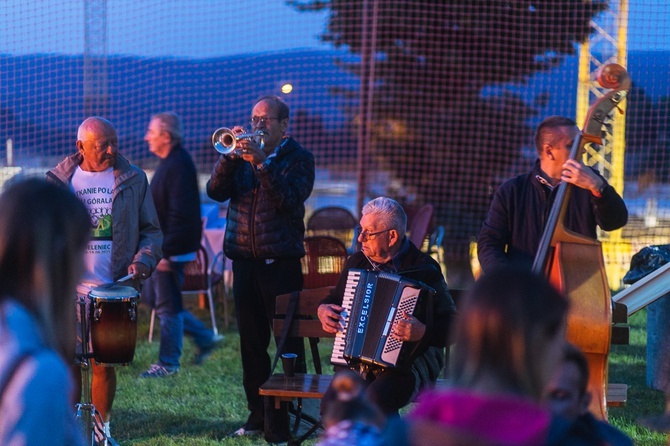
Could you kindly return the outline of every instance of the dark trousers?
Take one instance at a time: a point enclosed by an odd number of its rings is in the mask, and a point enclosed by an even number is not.
[[[386,416],[397,415],[399,409],[410,403],[416,387],[416,378],[414,374],[411,370],[407,370],[388,369],[374,377],[374,378],[368,385],[366,389],[366,394],[371,401],[377,405]]]
[[[264,424],[263,400],[258,394],[258,389],[271,375],[271,359],[267,351],[272,333],[272,321],[275,314],[275,301],[277,295],[301,290],[303,281],[300,259],[278,259],[268,264],[265,260],[233,260],[233,291],[236,308],[236,315],[240,338],[240,348],[243,372],[243,384],[250,412],[248,420],[250,427],[261,429]],[[305,363],[304,341],[298,338],[287,338],[284,351],[297,353],[296,372],[306,371]]]
[[[367,383],[365,393],[366,398],[378,407],[382,412],[386,416],[398,415],[399,410],[411,402],[416,390],[416,376],[411,369],[398,369],[390,368],[383,371],[369,372],[365,378]],[[347,368],[342,366],[334,366],[334,373]]]

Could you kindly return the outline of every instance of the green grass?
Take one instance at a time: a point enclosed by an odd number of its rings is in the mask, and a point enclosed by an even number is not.
[[[111,429],[113,438],[123,446],[135,445],[160,446],[176,445],[191,446],[220,445],[249,445],[266,444],[262,436],[250,438],[226,438],[229,433],[239,428],[246,420],[248,413],[242,385],[241,362],[239,352],[239,338],[233,324],[230,330],[224,332],[222,322],[218,329],[226,336],[221,347],[201,366],[191,365],[196,350],[190,339],[184,339],[181,371],[175,375],[164,378],[144,379],[137,376],[157,360],[159,343],[157,326],[154,330],[154,343],[147,343],[149,311],[140,305],[136,352],[133,362],[128,366],[117,368],[117,392],[112,415]],[[204,321],[208,321],[209,311],[194,309],[194,313]],[[329,360],[328,342],[323,342],[321,349],[325,358]],[[307,445],[314,444],[313,440],[303,443]]]
[[[633,440],[636,445],[668,445],[668,435],[650,431],[636,423],[640,418],[662,414],[665,407],[665,400],[662,392],[651,389],[646,386],[646,310],[642,310],[628,318],[631,329],[630,345],[613,345],[609,358],[609,382],[628,384],[627,404],[623,407],[612,407],[609,411],[609,418],[611,423],[626,432]]]
[[[239,339],[233,325],[225,334],[223,344],[203,366],[191,366],[195,350],[190,340],[185,340],[181,371],[173,376],[160,379],[143,379],[136,377],[158,359],[157,327],[153,344],[147,343],[149,313],[141,306],[137,348],[133,364],[117,368],[118,384],[112,419],[112,435],[122,446],[137,445],[168,446],[243,445],[266,444],[262,437],[233,439],[225,437],[244,423],[247,415],[246,402],[241,384],[241,365],[239,353]],[[639,418],[662,413],[664,409],[664,397],[661,392],[649,389],[645,386],[646,366],[646,311],[642,310],[630,318],[631,332],[631,345],[613,347],[610,356],[610,381],[629,385],[627,406],[609,409],[610,422],[627,433],[637,445],[665,445],[669,443],[665,434],[652,432],[636,424]],[[324,340],[321,347],[324,370],[330,370],[328,363],[332,341]],[[200,310],[193,310],[204,321],[208,320],[208,312]],[[315,441],[310,439],[305,445],[313,445]]]

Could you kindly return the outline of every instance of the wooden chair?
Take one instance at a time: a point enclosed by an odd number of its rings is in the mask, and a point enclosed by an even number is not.
[[[304,280],[303,289],[310,289],[336,285],[348,256],[347,248],[339,239],[328,236],[313,236],[304,238],[304,245],[306,254],[302,259],[302,268]]]
[[[347,247],[351,245],[354,233],[354,229],[358,222],[352,213],[346,208],[335,206],[327,206],[316,210],[309,216],[306,226],[306,236],[324,235],[337,238]]]
[[[429,230],[433,214],[433,208],[432,204],[428,203],[420,207],[413,216],[408,224],[409,240],[421,250],[423,247],[424,241],[429,232]]]
[[[215,315],[215,309],[213,295],[213,287],[219,285],[223,279],[223,274],[216,271],[216,265],[224,261],[224,255],[222,251],[217,255],[211,265],[208,262],[208,256],[205,248],[202,245],[197,252],[196,259],[186,264],[184,270],[184,283],[182,289],[182,295],[193,294],[206,295],[208,300],[213,333],[218,336],[218,330]],[[156,310],[152,309],[151,315],[148,341],[152,342]],[[223,296],[225,325],[228,326],[227,303]]]
[[[302,420],[309,422],[312,426],[308,431],[298,438],[289,441],[289,445],[299,444],[314,433],[322,426],[320,420],[303,413],[302,404],[302,399],[321,399],[332,379],[332,375],[323,375],[318,346],[318,338],[334,338],[335,334],[324,332],[317,316],[317,310],[320,303],[333,287],[329,286],[307,290],[296,293],[279,295],[276,299],[276,314],[273,320],[273,330],[275,337],[286,336],[308,338],[315,374],[297,373],[292,377],[286,377],[281,373],[273,374],[259,389],[259,394],[266,398],[271,398],[276,408],[282,408],[281,403],[297,401],[296,406],[292,411],[295,416],[295,420],[292,432],[295,437]],[[290,325],[285,329],[287,320]]]

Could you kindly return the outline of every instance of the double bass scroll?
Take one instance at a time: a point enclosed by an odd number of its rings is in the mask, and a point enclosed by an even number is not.
[[[576,345],[585,353],[589,364],[589,390],[592,394],[590,409],[596,417],[607,420],[606,400],[607,372],[607,358],[610,346],[611,330],[611,299],[600,242],[569,230],[564,225],[572,185],[562,181],[557,187],[555,198],[533,264],[533,271],[547,276],[552,284],[567,296],[571,304],[567,325],[566,339]],[[603,88],[613,89],[602,97],[589,109],[583,129],[576,137],[571,149],[570,159],[579,160],[587,143],[602,144],[602,132],[612,113],[625,98],[631,82],[626,70],[618,64],[609,64],[602,67],[597,80]]]

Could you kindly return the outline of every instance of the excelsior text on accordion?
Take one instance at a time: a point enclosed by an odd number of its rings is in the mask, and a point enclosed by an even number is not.
[[[403,317],[403,312],[413,315],[424,314],[435,291],[423,283],[383,271],[371,271],[359,269],[351,269],[348,273],[342,304],[343,309],[340,315],[343,321],[343,329],[336,334],[331,362],[336,365],[350,366],[403,367],[411,365],[413,345],[417,343],[399,341],[390,334],[394,322]]]

